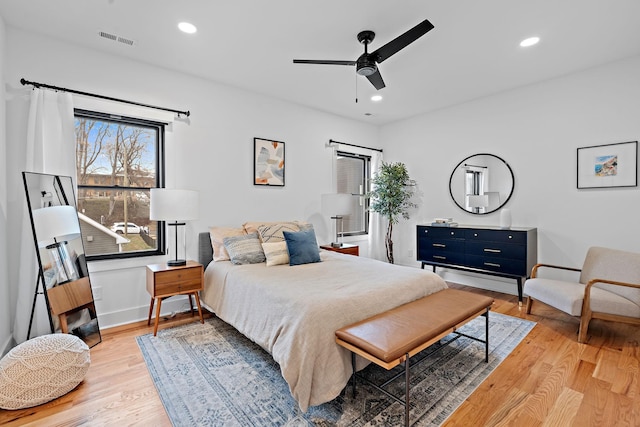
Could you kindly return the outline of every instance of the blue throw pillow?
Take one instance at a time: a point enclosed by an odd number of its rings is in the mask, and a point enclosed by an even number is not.
[[[289,265],[291,266],[311,263],[320,262],[319,248],[316,240],[315,233],[313,229],[297,232],[292,232],[284,231],[283,234],[285,239],[290,260]]]

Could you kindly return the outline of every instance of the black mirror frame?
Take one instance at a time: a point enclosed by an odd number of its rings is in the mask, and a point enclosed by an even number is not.
[[[456,165],[453,170],[450,176],[449,183],[449,191],[451,198],[456,205],[457,206],[464,211],[470,214],[477,215],[484,215],[492,213],[497,211],[504,207],[508,202],[512,196],[515,188],[515,177],[512,169],[508,163],[503,159],[496,155],[488,153],[478,153],[469,156],[465,158]],[[452,184],[453,178],[455,173],[462,164],[468,160],[473,157],[480,156],[484,155],[493,157],[499,160],[507,167],[510,174],[512,182],[511,189],[508,196],[504,202],[500,204],[497,208],[487,212],[471,212],[466,209],[457,202],[453,194],[452,188]]]

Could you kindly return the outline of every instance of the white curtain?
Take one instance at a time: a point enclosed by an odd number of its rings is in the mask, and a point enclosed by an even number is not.
[[[369,257],[375,259],[386,262],[387,260],[385,245],[385,239],[387,220],[376,212],[370,211],[370,218],[368,239],[369,253]],[[382,152],[373,151],[371,159],[371,169],[372,179],[377,174],[381,166],[383,159]]]
[[[61,93],[36,88],[31,91],[27,135],[27,140],[25,145],[26,157],[23,171],[71,176],[76,184],[74,120],[73,102],[70,93]],[[27,205],[25,200],[21,217],[21,237],[19,242],[20,260],[18,274],[19,279],[16,312],[13,329],[13,336],[16,342],[20,343],[26,340],[38,273],[37,261]],[[31,330],[31,337],[50,333],[49,319],[43,295],[38,295],[36,302],[36,309]]]

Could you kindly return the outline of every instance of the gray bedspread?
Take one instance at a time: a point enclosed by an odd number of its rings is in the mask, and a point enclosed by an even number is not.
[[[278,364],[292,394],[302,410],[334,399],[346,385],[351,375],[351,353],[336,344],[334,331],[344,326],[446,288],[446,283],[438,276],[430,271],[394,265],[366,258],[325,251],[321,251],[322,262],[296,266],[282,265],[267,267],[265,263],[248,265],[234,265],[228,261],[211,262],[205,272],[205,288],[202,294],[203,301],[218,316],[270,353]],[[359,365],[366,366],[363,358]]]

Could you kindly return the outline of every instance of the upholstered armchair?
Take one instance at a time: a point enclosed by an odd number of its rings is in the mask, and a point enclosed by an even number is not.
[[[526,312],[531,313],[533,301],[537,300],[581,319],[577,342],[585,342],[590,319],[598,319],[636,324],[640,324],[640,254],[600,247],[591,247],[588,251],[582,269],[545,264],[538,264],[533,267],[530,279],[525,282],[524,294],[528,296]],[[573,282],[539,277],[540,269],[563,270],[580,272],[579,282]]]

